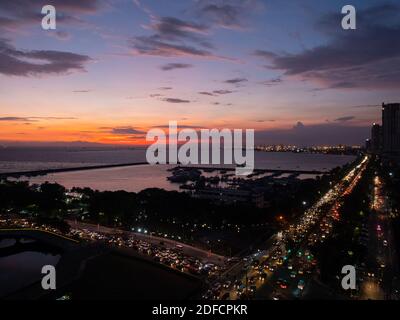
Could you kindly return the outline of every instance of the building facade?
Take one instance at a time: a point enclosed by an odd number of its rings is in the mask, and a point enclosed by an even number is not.
[[[370,148],[372,153],[380,153],[382,150],[383,146],[382,139],[383,141],[382,128],[379,124],[374,123],[371,130],[371,135]]]
[[[394,103],[390,104],[382,104],[382,116],[383,150],[384,153],[390,155],[400,155],[400,103]]]

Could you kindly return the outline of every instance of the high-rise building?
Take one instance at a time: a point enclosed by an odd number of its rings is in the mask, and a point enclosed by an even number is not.
[[[365,144],[365,149],[367,152],[371,152],[371,139],[366,139]]]
[[[394,103],[390,104],[382,104],[382,121],[383,143],[383,153],[390,155],[400,155],[400,103]]]
[[[383,141],[382,134],[382,127],[378,124],[374,123],[371,130],[371,141],[370,148],[372,153],[380,153],[382,150],[382,139]]]

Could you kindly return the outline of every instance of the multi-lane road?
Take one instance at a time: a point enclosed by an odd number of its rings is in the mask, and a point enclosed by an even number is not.
[[[364,278],[361,284],[360,298],[374,300],[397,299],[396,294],[393,288],[394,281],[396,280],[395,275],[398,274],[397,265],[397,261],[391,223],[390,212],[390,208],[384,182],[381,177],[378,175],[374,177],[371,207],[371,211],[368,222],[368,253]]]
[[[100,232],[106,234],[115,235],[119,234],[122,235],[126,235],[133,238],[145,241],[145,242],[159,246],[162,242],[162,246],[173,249],[179,247],[183,253],[189,256],[195,257],[203,261],[213,263],[221,266],[225,265],[227,258],[225,257],[200,248],[195,247],[187,244],[166,238],[159,237],[145,233],[127,231],[93,224],[80,222],[75,220],[68,220],[68,222],[72,228],[83,230],[87,230],[93,232]]]
[[[242,272],[240,281],[242,285],[241,289],[233,288],[228,291],[232,300],[240,297],[241,293],[250,294],[257,299],[291,299],[301,297],[307,289],[307,283],[315,276],[315,260],[310,251],[311,246],[327,238],[332,231],[334,221],[339,218],[338,210],[341,205],[343,197],[351,192],[361,179],[370,159],[366,155],[360,163],[351,170],[341,181],[336,184],[315,204],[300,217],[297,222],[291,225],[285,230],[273,236],[273,243],[265,251],[253,256],[246,269]]]

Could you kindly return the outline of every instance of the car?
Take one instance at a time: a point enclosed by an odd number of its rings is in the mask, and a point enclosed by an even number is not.
[[[291,279],[292,278],[295,278],[297,275],[296,271],[292,271],[290,274]]]
[[[277,301],[278,300],[284,300],[284,297],[281,295],[275,292],[272,299]]]
[[[203,299],[209,300],[212,296],[212,292],[213,291],[209,290],[203,295]]]
[[[242,281],[238,280],[237,279],[234,283],[234,288],[237,289],[241,287],[242,285]]]
[[[304,280],[302,279],[300,279],[298,283],[297,288],[300,290],[304,290],[305,284]]]
[[[277,280],[276,283],[281,289],[286,289],[288,286],[288,284],[286,280],[280,278],[280,279]]]
[[[215,300],[219,300],[221,293],[221,291],[219,290],[215,290],[217,291],[213,291],[213,299]]]
[[[239,294],[243,293],[243,292],[246,288],[246,286],[242,284],[241,286],[237,288],[237,294]]]
[[[288,285],[286,281],[285,281],[281,283],[280,286],[281,289],[287,289]]]
[[[259,279],[260,281],[264,282],[267,278],[267,274],[263,272],[263,273],[260,274]]]
[[[248,281],[250,284],[255,284],[256,280],[256,278],[257,277],[253,276],[249,278]]]
[[[274,272],[275,271],[275,267],[273,266],[268,266],[268,269],[270,272]]]
[[[231,286],[232,282],[230,281],[226,281],[223,285],[223,287],[227,289]]]

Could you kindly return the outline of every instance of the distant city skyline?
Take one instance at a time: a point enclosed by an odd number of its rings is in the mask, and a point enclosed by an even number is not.
[[[381,123],[381,103],[400,102],[400,46],[397,38],[400,33],[400,6],[394,1],[367,0],[350,1],[357,8],[357,30],[342,30],[340,9],[349,1],[323,1],[231,0],[164,1],[156,0],[85,0],[73,2],[65,0],[42,1],[24,0],[2,0],[0,7],[0,128],[0,145],[58,142],[67,145],[73,142],[132,145],[144,145],[146,132],[151,128],[167,126],[169,120],[176,120],[181,127],[204,128],[251,128],[256,130],[256,144],[280,144],[310,145],[335,144],[360,145],[369,137],[372,123]],[[53,4],[58,11],[57,30],[41,30],[41,10],[44,4]]]

